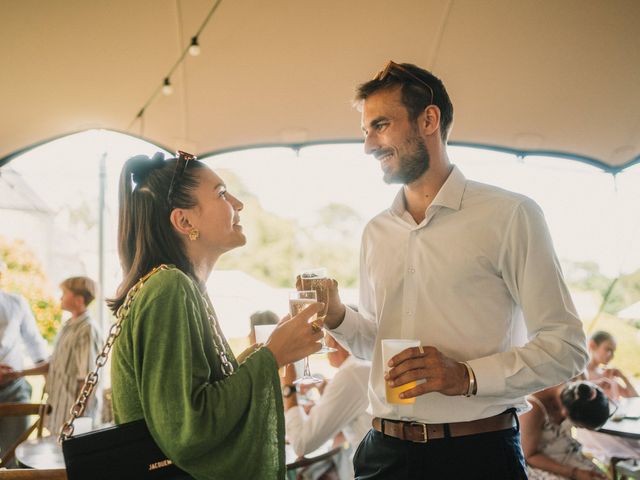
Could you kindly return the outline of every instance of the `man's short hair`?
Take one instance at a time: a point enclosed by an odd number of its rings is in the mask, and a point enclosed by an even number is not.
[[[83,297],[86,307],[95,299],[96,293],[96,283],[90,278],[82,276],[68,278],[61,283],[61,287],[65,288],[72,292],[72,293]]]
[[[591,335],[590,340],[594,342],[598,346],[605,341],[615,342],[613,335],[608,332],[600,330],[595,332],[595,333]]]
[[[402,62],[400,66],[411,74],[391,68],[388,73],[382,80],[374,79],[361,84],[357,87],[355,99],[356,103],[360,103],[376,92],[383,90],[389,90],[400,86],[402,102],[408,112],[410,121],[415,121],[429,104],[434,104],[440,109],[441,115],[440,119],[441,139],[446,143],[450,132],[453,120],[453,105],[442,81],[430,72],[412,64]],[[426,83],[433,90],[433,99],[431,102],[431,92],[421,82]],[[412,78],[412,74],[420,80]]]
[[[258,311],[254,313],[250,316],[250,323],[251,327],[255,327],[257,325],[274,325],[278,323],[279,319],[277,315],[273,311],[267,310],[262,311]]]

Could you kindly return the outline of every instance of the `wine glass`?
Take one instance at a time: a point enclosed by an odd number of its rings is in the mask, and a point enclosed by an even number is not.
[[[317,300],[324,303],[324,307],[322,311],[317,314],[319,320],[324,321],[327,314],[329,301],[329,295],[327,269],[325,268],[315,268],[313,269],[306,269],[301,272],[300,277],[302,290],[314,290],[317,296]],[[336,349],[327,346],[323,337],[321,344],[321,349],[315,354],[319,354],[338,351]]]
[[[289,297],[290,315],[293,317],[309,306],[309,305],[317,302],[316,290],[310,290],[306,291],[291,291]],[[309,361],[309,357],[304,357],[304,367],[303,376],[297,379],[292,383],[297,384],[313,384],[320,383],[324,380],[318,376],[312,375],[310,371]],[[317,315],[314,314],[309,321],[309,324],[317,319]]]

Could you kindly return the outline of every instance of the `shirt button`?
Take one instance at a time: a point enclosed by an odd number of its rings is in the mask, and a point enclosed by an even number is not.
[[[414,272],[415,274],[415,269],[412,267],[411,266],[408,270],[409,272],[413,274]]]

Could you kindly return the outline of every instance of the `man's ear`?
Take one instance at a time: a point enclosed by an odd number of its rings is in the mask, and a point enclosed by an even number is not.
[[[419,117],[419,124],[424,134],[429,136],[435,133],[439,135],[441,115],[440,108],[434,104],[427,106],[423,112]]]
[[[189,232],[193,227],[188,217],[188,212],[184,209],[176,208],[171,211],[170,217],[170,221],[174,229],[181,235],[188,236]]]

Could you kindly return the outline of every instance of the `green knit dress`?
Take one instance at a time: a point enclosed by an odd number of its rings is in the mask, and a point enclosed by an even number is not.
[[[239,366],[224,339],[225,349],[237,370],[224,378],[214,342],[214,334],[208,319],[205,302],[193,281],[177,268],[156,272],[139,291],[123,324],[122,331],[113,348],[111,372],[115,423],[124,423],[144,418],[153,437],[161,449],[175,464],[198,480],[263,479],[285,479],[284,414],[276,361],[268,348],[259,348]]]

